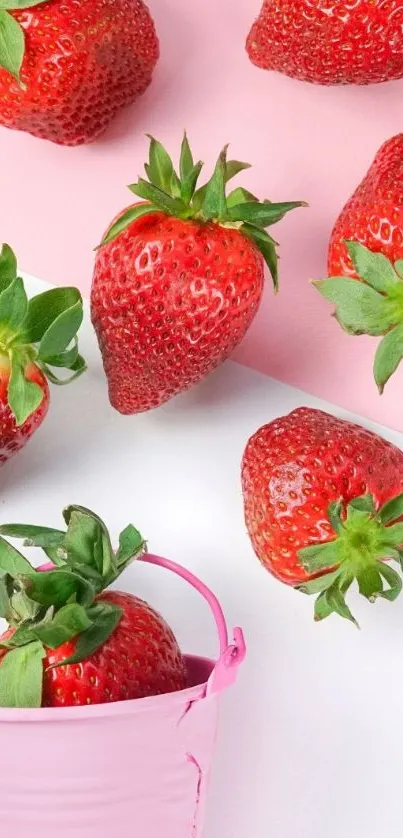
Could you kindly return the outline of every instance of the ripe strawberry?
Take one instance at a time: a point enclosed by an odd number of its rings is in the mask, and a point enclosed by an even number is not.
[[[252,62],[263,69],[276,70],[297,79],[326,85],[343,84],[365,84],[389,81],[403,77],[403,11],[399,0],[359,0],[346,4],[335,0],[264,0],[260,15],[252,27],[247,40],[247,51]]]
[[[340,214],[332,233],[329,246],[328,268],[329,279],[313,283],[324,297],[335,304],[337,319],[344,330],[351,335],[367,334],[376,336],[384,335],[376,353],[374,367],[375,379],[381,394],[386,383],[397,367],[403,355],[403,133],[383,144],[366,176]]]
[[[0,123],[10,128],[22,130],[57,143],[72,146],[92,141],[101,134],[121,107],[135,101],[149,85],[159,54],[159,45],[150,13],[142,0],[9,0],[5,0],[0,11]]]
[[[164,620],[145,602],[130,594],[103,590],[118,578],[127,565],[145,551],[145,544],[139,532],[131,524],[121,533],[117,554],[112,549],[109,534],[103,522],[89,510],[73,505],[64,511],[67,532],[26,525],[3,525],[0,530],[3,534],[28,539],[28,543],[43,548],[56,565],[54,569],[45,573],[36,571],[18,551],[0,536],[0,598],[4,615],[11,626],[0,639],[0,706],[29,707],[50,706],[55,707],[110,702],[144,697],[184,689],[186,685],[186,667],[174,635]]]
[[[246,525],[255,551],[262,564],[278,579],[309,594],[319,594],[315,607],[315,619],[320,620],[334,612],[353,620],[344,596],[355,579],[360,592],[372,602],[378,595],[393,601],[403,588],[400,577],[384,560],[397,560],[403,567],[403,523],[395,523],[403,514],[403,453],[388,442],[360,426],[336,418],[321,411],[303,407],[260,428],[248,441],[242,461],[242,479]]]
[[[110,402],[119,412],[129,414],[154,408],[197,383],[229,356],[246,332],[256,313],[262,298],[265,260],[271,272],[276,289],[278,283],[276,245],[264,228],[278,221],[291,209],[301,206],[302,202],[276,203],[260,202],[250,193],[240,187],[226,196],[226,182],[249,165],[226,159],[226,148],[221,152],[211,181],[195,190],[202,163],[195,164],[185,135],[182,145],[179,178],[170,158],[161,144],[150,138],[150,159],[145,168],[149,180],[140,179],[129,188],[143,200],[127,209],[110,227],[97,254],[91,296],[92,321],[97,334],[109,387]]]
[[[6,462],[10,457],[24,446],[45,418],[49,404],[49,390],[47,379],[56,384],[65,384],[67,380],[59,379],[54,370],[63,367],[72,373],[68,381],[73,380],[85,370],[85,362],[79,354],[76,334],[81,324],[83,315],[82,298],[77,288],[61,288],[53,289],[28,300],[22,279],[17,275],[17,265],[14,253],[8,245],[3,245],[0,255],[0,465]]]

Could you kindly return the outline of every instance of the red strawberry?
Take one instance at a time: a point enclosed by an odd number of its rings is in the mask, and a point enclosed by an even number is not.
[[[54,570],[43,573],[34,571],[29,562],[6,541],[0,537],[0,570],[0,591],[6,618],[11,626],[0,639],[0,706],[63,706],[106,703],[181,690],[186,687],[186,666],[173,633],[161,616],[145,602],[130,594],[103,590],[116,579],[132,560],[144,552],[145,544],[139,532],[130,524],[121,534],[118,553],[113,552],[108,531],[97,515],[81,507],[69,507],[64,513],[68,531],[22,525],[3,525],[0,531],[13,537],[28,538],[30,544],[42,547],[57,565]]]
[[[159,54],[158,40],[150,13],[142,0],[26,0],[6,0],[0,12],[1,39],[0,56],[0,123],[64,145],[76,145],[94,140],[104,130],[121,107],[135,101],[149,85]]]
[[[17,276],[17,264],[13,251],[5,244],[0,252],[0,465],[6,462],[10,457],[24,446],[45,418],[49,404],[49,390],[47,379],[56,384],[65,384],[67,379],[59,379],[54,370],[63,367],[71,372],[70,381],[85,371],[85,362],[79,354],[76,334],[83,317],[82,297],[76,288],[55,288],[28,300],[22,279]]]
[[[252,27],[247,40],[247,51],[252,62],[261,68],[279,71],[299,80],[328,85],[341,84],[365,84],[389,81],[403,77],[403,11],[400,0],[359,0],[346,4],[336,0],[264,0],[260,15]]]
[[[375,357],[374,372],[376,382],[381,393],[403,356],[403,133],[388,141],[382,146],[366,176],[340,214],[332,233],[329,246],[328,268],[329,279],[313,283],[324,297],[335,304],[337,320],[346,332],[354,335],[367,334],[376,336],[384,335]]]
[[[402,585],[399,575],[384,561],[390,559],[403,563],[403,523],[394,523],[403,516],[403,476],[403,453],[388,442],[360,426],[339,419],[320,411],[303,407],[260,428],[248,441],[242,461],[242,479],[246,525],[255,551],[262,564],[278,579],[307,593],[319,594],[315,608],[315,619],[322,619],[334,611],[353,620],[343,597],[355,579],[361,593],[371,601],[379,595],[392,600],[400,593]]]
[[[145,166],[148,180],[141,179],[129,188],[143,200],[126,210],[110,227],[97,254],[91,297],[91,313],[101,350],[112,405],[123,414],[135,413],[157,406],[197,383],[231,354],[246,332],[258,309],[263,291],[264,259],[268,265],[277,288],[277,260],[275,242],[264,230],[302,202],[281,203],[259,202],[252,194],[239,187],[226,197],[226,182],[248,165],[226,159],[226,147],[221,154],[211,180],[196,191],[196,185],[203,163],[195,164],[185,135],[182,145],[179,178],[165,149],[151,137],[149,164]]]

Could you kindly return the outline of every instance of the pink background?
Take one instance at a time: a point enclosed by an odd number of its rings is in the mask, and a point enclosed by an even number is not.
[[[253,163],[253,169],[242,177],[244,185],[272,200],[306,199],[311,209],[297,210],[274,229],[281,246],[281,294],[275,299],[268,284],[263,305],[251,330],[236,354],[237,360],[343,406],[403,430],[401,400],[403,369],[393,378],[382,398],[378,397],[371,370],[375,341],[344,336],[330,316],[330,308],[308,284],[308,279],[325,275],[327,240],[337,214],[365,172],[382,141],[403,129],[402,117],[403,81],[366,88],[320,88],[253,68],[244,51],[245,36],[260,7],[260,0],[149,0],[161,41],[162,57],[152,85],[140,103],[120,115],[104,137],[94,145],[70,150],[1,128],[0,135],[2,202],[0,212],[0,237],[16,248],[22,269],[54,283],[77,284],[87,294],[91,283],[93,249],[110,219],[131,200],[125,187],[141,172],[147,149],[144,132],[154,133],[174,152],[186,127],[196,155],[210,165],[225,142],[231,141],[231,155]]]

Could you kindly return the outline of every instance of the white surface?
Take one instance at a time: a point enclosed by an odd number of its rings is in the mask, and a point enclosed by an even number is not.
[[[0,520],[60,525],[60,509],[73,501],[93,508],[108,522],[114,536],[131,520],[149,540],[149,548],[187,565],[214,589],[224,607],[229,623],[244,626],[249,652],[236,687],[224,698],[205,838],[401,838],[403,817],[403,731],[400,724],[403,693],[403,604],[352,602],[363,631],[333,617],[317,626],[312,621],[312,601],[275,581],[258,564],[245,532],[240,483],[240,460],[248,436],[264,423],[304,403],[347,416],[345,412],[230,362],[197,388],[155,412],[124,418],[110,408],[95,340],[88,322],[82,331],[81,344],[90,366],[89,372],[68,388],[53,388],[50,415],[29,445],[0,471]],[[171,622],[185,651],[214,655],[217,644],[206,607],[194,592],[162,570],[137,565],[126,572],[122,585],[148,598]],[[386,430],[384,435],[402,446],[403,435]],[[30,280],[30,293],[43,289],[42,284]]]

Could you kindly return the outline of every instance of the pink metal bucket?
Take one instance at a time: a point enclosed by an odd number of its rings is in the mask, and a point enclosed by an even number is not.
[[[147,555],[141,560],[166,568],[186,580],[208,601],[215,620],[219,637],[220,655],[218,661],[188,655],[189,687],[181,692],[117,703],[71,708],[47,708],[31,710],[0,709],[0,749],[3,767],[0,776],[0,835],[6,838],[133,838],[201,838],[207,784],[216,735],[219,695],[234,681],[238,667],[246,655],[242,629],[235,628],[233,642],[229,644],[226,623],[221,607],[212,592],[188,571],[167,559]]]

